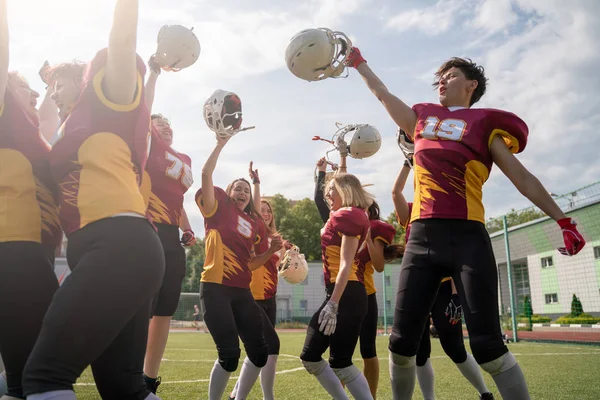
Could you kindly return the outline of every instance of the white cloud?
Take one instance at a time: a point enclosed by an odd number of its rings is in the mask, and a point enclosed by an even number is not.
[[[215,184],[224,186],[234,178],[247,175],[247,163],[253,159],[261,172],[265,194],[282,193],[291,199],[312,198],[314,164],[328,147],[311,141],[312,135],[331,136],[335,130],[334,123],[371,123],[382,132],[384,144],[377,156],[363,160],[349,160],[349,170],[370,184],[386,216],[392,211],[390,189],[403,158],[394,142],[395,126],[354,70],[347,79],[307,83],[296,78],[286,69],[283,55],[289,39],[301,29],[322,26],[342,31],[352,37],[389,88],[408,102],[436,101],[431,89],[432,72],[445,60],[454,55],[468,56],[484,65],[491,83],[481,105],[504,109],[518,113],[530,126],[529,146],[519,157],[553,192],[563,193],[597,180],[600,175],[599,146],[600,109],[597,40],[600,35],[600,3],[593,0],[563,2],[556,0],[441,0],[425,6],[419,1],[410,2],[353,0],[344,2],[329,0],[286,1],[250,0],[246,2],[183,0],[174,7],[166,0],[141,1],[138,52],[145,60],[155,49],[157,32],[164,23],[193,26],[203,48],[197,64],[178,73],[164,73],[159,80],[155,109],[171,118],[175,132],[175,148],[192,156],[196,182],[185,197],[195,232],[202,237],[202,218],[192,199],[200,184],[200,170],[215,142],[202,117],[202,104],[215,88],[236,91],[243,99],[244,123],[258,126],[254,131],[243,132],[228,144],[215,171]],[[51,2],[24,0],[9,3],[11,39],[11,68],[20,70],[38,90],[44,89],[36,74],[43,61],[59,62],[75,58],[86,60],[107,44],[114,4],[105,0],[55,0]],[[488,216],[529,204],[495,168],[483,192]],[[65,25],[62,13],[68,9],[74,17]],[[412,197],[412,183],[407,184],[407,197]]]
[[[464,11],[465,4],[465,0],[440,0],[428,7],[414,9],[401,12],[388,19],[386,26],[399,32],[417,30],[428,35],[436,35],[457,27],[464,22],[459,19],[459,14]]]

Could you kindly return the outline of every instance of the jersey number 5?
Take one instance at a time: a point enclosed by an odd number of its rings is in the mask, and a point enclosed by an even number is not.
[[[239,216],[238,217],[238,222],[237,229],[240,234],[247,238],[250,238],[252,234],[252,226],[250,222]]]
[[[173,164],[167,169],[166,174],[171,178],[177,180],[181,180],[182,184],[188,189],[193,183],[193,177],[192,172],[188,165],[186,164],[177,157],[170,153],[166,152],[166,159]]]
[[[445,119],[440,121],[437,117],[427,117],[425,125],[421,133],[422,137],[430,140],[443,139],[455,141],[459,141],[461,140],[466,128],[466,121],[455,119]]]

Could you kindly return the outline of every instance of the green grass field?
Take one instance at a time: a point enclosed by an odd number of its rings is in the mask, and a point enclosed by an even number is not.
[[[532,399],[559,400],[576,399],[600,399],[600,347],[576,345],[521,343],[509,345],[523,369],[527,379]],[[171,332],[161,369],[162,383],[157,394],[163,399],[189,400],[194,399],[207,399],[208,378],[216,356],[216,351],[211,336],[201,332]],[[320,386],[314,377],[305,372],[298,357],[304,340],[304,333],[280,333],[281,349],[275,386],[275,395],[278,400],[293,399],[329,399],[328,395]],[[443,352],[437,340],[432,338],[432,360],[435,372],[436,395],[439,400],[478,399],[477,393],[462,376],[452,362]],[[391,399],[387,357],[388,336],[379,336],[377,341],[381,372],[378,399]],[[76,390],[79,399],[99,399],[91,373],[88,369],[77,383]],[[263,399],[258,381],[248,399]],[[484,373],[486,381],[496,398],[500,397],[490,377]],[[239,373],[239,368],[232,376],[227,391],[231,390]],[[355,363],[362,369],[362,361],[357,349]],[[414,399],[423,399],[417,386]]]

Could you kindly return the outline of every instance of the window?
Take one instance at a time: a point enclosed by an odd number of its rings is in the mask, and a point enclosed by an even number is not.
[[[596,259],[600,259],[600,246],[596,246],[593,248],[594,252],[594,258]]]
[[[555,293],[551,294],[545,294],[545,303],[548,304],[557,304],[558,302],[558,295]]]
[[[548,256],[550,257],[545,257],[541,258],[541,264],[542,268],[545,268],[553,266],[553,260],[552,256]]]
[[[391,277],[389,276],[385,276],[385,285],[387,286],[391,286]]]
[[[303,300],[305,299],[301,300],[300,301],[300,309],[305,310],[307,310],[308,306],[308,304],[307,300]]]

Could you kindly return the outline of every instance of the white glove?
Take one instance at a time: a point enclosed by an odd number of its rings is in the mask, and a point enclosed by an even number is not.
[[[320,324],[319,330],[324,334],[328,336],[335,332],[337,322],[337,318],[338,304],[330,300],[329,300],[325,306],[321,311],[319,315],[318,323]]]

